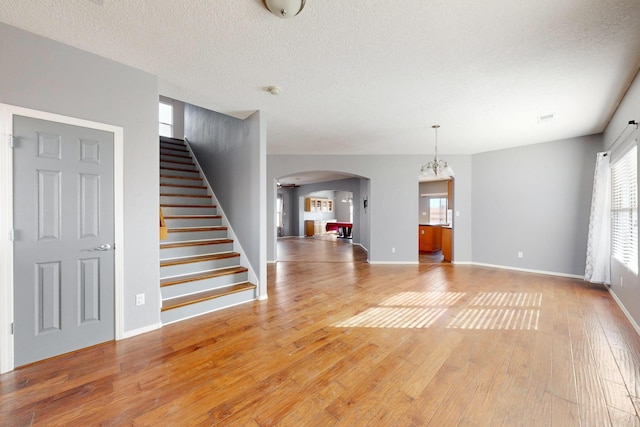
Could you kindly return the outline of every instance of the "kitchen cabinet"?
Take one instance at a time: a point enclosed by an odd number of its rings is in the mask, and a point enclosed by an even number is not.
[[[313,236],[315,233],[315,221],[311,220],[305,220],[305,235],[308,236]]]
[[[439,225],[419,225],[419,250],[422,252],[435,252],[442,249],[442,227]]]
[[[307,212],[333,212],[334,208],[333,204],[333,200],[324,198],[313,198],[307,197],[309,198],[305,198],[305,205],[304,210]]]
[[[305,220],[304,222],[305,232],[305,236],[309,236],[326,234],[326,227],[327,221],[323,220]]]
[[[443,257],[445,261],[451,262],[452,258],[452,227],[442,227],[442,251]]]

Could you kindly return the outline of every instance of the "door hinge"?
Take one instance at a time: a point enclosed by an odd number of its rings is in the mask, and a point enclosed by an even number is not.
[[[10,334],[13,335],[14,335],[14,323],[12,322],[10,326],[11,327],[11,331]]]
[[[12,230],[9,230],[8,238],[9,236],[9,241],[14,242],[15,240],[15,229],[11,229]]]
[[[15,141],[14,136],[10,134],[9,136],[8,134],[8,141],[10,149],[15,147]]]

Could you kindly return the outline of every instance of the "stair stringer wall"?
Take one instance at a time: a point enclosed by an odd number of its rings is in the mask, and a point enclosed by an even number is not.
[[[220,204],[208,180],[206,175],[190,145],[188,140],[185,136],[184,140],[185,144],[198,168],[205,184],[207,188],[208,194],[212,196],[212,199],[217,208],[218,214],[222,216],[222,225],[227,227],[227,237],[233,240],[233,251],[234,251],[240,254],[240,265],[248,269],[248,281],[255,284],[260,287],[259,280],[240,243],[231,225],[228,220],[223,208]]]

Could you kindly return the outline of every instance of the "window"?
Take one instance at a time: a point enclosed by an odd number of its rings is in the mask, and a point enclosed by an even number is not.
[[[447,223],[447,197],[441,198],[429,198],[429,224],[443,224]]]
[[[159,136],[173,137],[173,105],[160,102],[159,105]]]
[[[612,166],[612,256],[634,273],[638,274],[638,222],[637,189],[637,144],[616,162]]]
[[[278,194],[277,197],[276,211],[277,215],[276,214],[277,226],[278,228],[283,227],[284,201],[284,199],[282,194]]]

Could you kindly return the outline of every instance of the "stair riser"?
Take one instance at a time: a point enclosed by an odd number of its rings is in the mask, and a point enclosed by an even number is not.
[[[163,162],[169,162],[190,163],[194,163],[192,159],[189,157],[170,155],[172,154],[162,154],[161,152],[160,157],[160,161]]]
[[[174,258],[198,255],[212,254],[216,253],[233,251],[233,243],[225,243],[223,244],[216,244],[206,245],[190,246],[171,248],[162,249],[162,244],[160,251],[160,259],[163,260]]]
[[[207,195],[207,188],[200,188],[180,187],[164,185],[160,185],[160,193],[180,194],[189,195]]]
[[[168,228],[193,227],[219,226],[221,226],[222,220],[221,218],[197,218],[175,219],[169,219],[165,218],[165,223]]]
[[[167,238],[162,242],[177,242],[197,240],[205,240],[223,238],[227,238],[227,230],[203,231],[176,232],[172,232],[169,230]]]
[[[240,273],[228,275],[202,280],[184,283],[176,285],[161,287],[161,291],[162,299],[164,300],[190,294],[220,288],[237,283],[241,283],[247,281],[247,274],[246,272]]]
[[[214,311],[255,300],[255,290],[247,290],[239,292],[199,303],[161,312],[161,320],[164,325]]]
[[[170,204],[193,205],[211,205],[213,200],[209,197],[197,197],[175,196],[160,196],[160,204]]]
[[[192,207],[171,207],[163,206],[162,209],[164,216],[177,215],[217,215],[217,210],[215,206],[210,206]]]
[[[197,186],[204,186],[204,181],[200,179],[196,180],[191,179],[173,178],[164,177],[160,177],[160,184],[178,185]]]
[[[162,279],[175,276],[193,273],[199,271],[203,271],[235,266],[239,265],[240,257],[235,255],[234,257],[196,262],[185,264],[173,265],[160,268],[160,278]]]
[[[173,170],[160,168],[160,175],[180,176],[184,177],[195,178],[201,178],[201,177],[198,171],[178,170]]]
[[[179,169],[181,170],[194,171],[198,170],[195,164],[186,164],[169,162],[161,161],[160,163],[160,167],[162,168],[166,167],[167,168]]]

